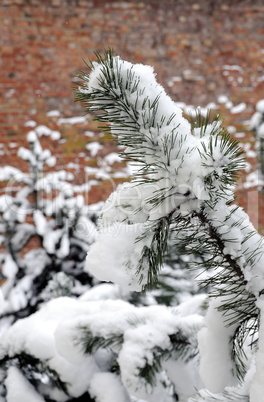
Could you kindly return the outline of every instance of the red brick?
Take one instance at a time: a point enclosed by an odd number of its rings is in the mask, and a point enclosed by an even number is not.
[[[226,120],[226,124],[234,124],[244,131],[243,121],[248,120],[254,111],[256,102],[264,96],[264,82],[257,79],[264,75],[263,31],[264,8],[262,0],[234,0],[226,4],[221,0],[193,0],[189,1],[159,0],[95,1],[73,0],[67,2],[67,8],[63,0],[48,0],[44,2],[37,0],[3,0],[0,4],[0,142],[5,144],[9,141],[23,143],[22,139],[29,130],[23,126],[24,122],[30,119],[56,126],[55,122],[46,118],[45,113],[50,110],[57,109],[64,115],[69,116],[80,115],[84,113],[82,106],[74,103],[71,81],[76,74],[76,69],[84,69],[83,59],[94,58],[93,50],[101,51],[110,46],[126,60],[154,65],[158,80],[175,100],[198,106],[217,100],[218,95],[225,94],[236,104],[244,101],[247,105],[246,111],[238,116],[229,114],[223,106],[220,110],[222,115]],[[76,157],[75,149],[84,150],[86,139],[83,135],[84,130],[95,130],[96,123],[89,123],[74,128],[72,133],[68,127],[58,127],[69,141],[68,145],[60,145],[56,149],[61,167]],[[224,65],[240,65],[244,72],[230,71],[229,77],[233,77],[234,81],[228,81],[228,77],[222,74]],[[168,82],[175,76],[181,76],[183,80],[168,87]],[[202,78],[193,80],[186,78],[185,70],[191,70],[193,75]],[[74,147],[64,160],[62,154],[68,146]],[[104,191],[94,190],[93,200],[102,195]],[[5,98],[10,88],[15,90],[13,97]],[[237,79],[240,75],[243,79],[243,83],[237,85]],[[36,109],[37,115],[31,115],[31,109]],[[8,161],[8,157],[1,158],[1,163]],[[245,203],[246,192],[240,199]],[[20,164],[18,160],[13,162],[12,150],[12,163]],[[262,208],[262,200],[257,204]],[[78,135],[79,141],[75,141]]]

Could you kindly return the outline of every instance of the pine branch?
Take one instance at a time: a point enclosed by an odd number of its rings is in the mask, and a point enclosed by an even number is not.
[[[205,226],[211,239],[215,242],[218,249],[224,261],[228,262],[227,263],[242,281],[242,283],[245,287],[247,285],[247,281],[245,279],[241,269],[238,263],[230,255],[225,253],[224,250],[225,247],[223,241],[211,223],[206,217],[203,211],[201,211],[196,214],[200,221],[203,226]]]
[[[96,335],[88,328],[84,326],[80,326],[78,329],[78,335],[76,336],[75,343],[77,344],[81,344],[85,354],[92,354],[101,348],[112,349],[120,348],[122,344],[124,339],[123,340],[124,334],[122,333],[111,333],[104,336],[102,335]]]
[[[235,332],[234,336],[232,340],[232,359],[235,363],[236,370],[238,379],[243,382],[248,369],[248,359],[249,361],[248,352],[244,349],[249,348],[252,354],[256,352],[257,348],[258,338],[259,318],[257,314],[250,316],[242,322]]]
[[[110,52],[106,52],[105,57],[97,56],[97,63],[92,63],[90,76],[82,75],[83,85],[77,91],[77,100],[84,102],[88,112],[95,113],[98,120],[108,124],[111,132],[117,139],[119,144],[125,146],[124,157],[140,165],[140,169],[134,176],[129,186],[117,189],[116,196],[125,196],[112,203],[112,212],[106,212],[102,219],[102,229],[117,222],[121,228],[123,222],[131,227],[143,222],[145,231],[136,239],[135,250],[141,248],[141,257],[136,271],[129,257],[123,269],[138,276],[139,283],[148,287],[157,283],[160,269],[166,253],[169,234],[173,233],[177,239],[177,251],[183,250],[201,257],[204,267],[211,275],[204,283],[211,286],[211,297],[219,297],[220,302],[218,308],[224,317],[227,326],[233,325],[238,330],[232,340],[235,353],[238,357],[236,363],[238,376],[242,377],[245,370],[242,359],[243,352],[242,347],[252,317],[256,320],[254,325],[257,327],[258,310],[256,306],[257,297],[263,293],[261,273],[263,244],[252,227],[243,221],[246,217],[239,209],[228,207],[234,199],[234,191],[237,177],[244,164],[241,147],[221,126],[222,122],[217,118],[210,122],[209,112],[204,119],[199,111],[190,125],[156,81],[153,75],[146,80],[145,70],[121,60]],[[140,192],[138,202],[131,203],[132,188],[137,184]],[[153,374],[146,362],[145,369],[151,381]],[[150,191],[151,185],[155,185],[156,189]],[[128,215],[133,206],[135,212]]]
[[[67,383],[63,382],[60,378],[56,371],[49,367],[48,362],[40,360],[33,356],[23,351],[22,353],[14,355],[11,359],[8,355],[0,361],[0,367],[6,370],[11,366],[17,366],[21,371],[28,381],[33,385],[37,391],[40,384],[41,386],[41,379],[47,377],[49,384],[52,388],[56,388],[63,392],[68,396],[69,396],[67,387]]]
[[[221,394],[213,394],[206,390],[202,390],[197,392],[196,396],[192,397],[191,397],[187,400],[190,402],[250,402],[249,397],[248,395],[244,395],[240,393],[239,394],[239,390],[235,391],[236,390],[226,390]]]

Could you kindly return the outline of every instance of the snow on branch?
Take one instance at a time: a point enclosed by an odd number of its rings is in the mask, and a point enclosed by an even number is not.
[[[211,121],[209,115],[203,117],[198,109],[191,122],[184,118],[181,111],[157,82],[152,68],[138,64],[134,65],[107,51],[104,57],[97,55],[97,61],[90,64],[91,73],[81,75],[83,82],[76,92],[76,99],[84,103],[88,112],[94,113],[96,119],[104,123],[120,145],[125,148],[120,156],[131,161],[136,167],[131,182],[120,185],[107,201],[102,211],[98,238],[89,251],[86,262],[86,270],[102,280],[115,282],[123,287],[137,290],[157,283],[170,232],[175,236],[175,252],[183,251],[200,255],[205,269],[213,271],[207,282],[212,288],[212,296],[219,298],[216,308],[224,334],[219,341],[221,350],[226,349],[226,356],[230,351],[229,341],[243,351],[238,338],[249,331],[252,323],[259,315],[258,301],[264,290],[264,274],[263,239],[251,224],[247,215],[242,209],[233,204],[236,179],[245,162],[238,142],[231,138],[217,117]],[[214,380],[223,375],[223,365],[219,365],[215,362],[206,366],[203,376],[206,387],[214,391]],[[244,377],[249,363],[242,369],[242,363],[231,356],[228,362],[232,385],[239,378]],[[209,326],[200,337],[210,342],[214,338],[214,330]],[[228,383],[224,380],[216,388],[220,393]],[[212,380],[209,374],[213,369],[215,374]],[[258,325],[254,325],[256,334]]]

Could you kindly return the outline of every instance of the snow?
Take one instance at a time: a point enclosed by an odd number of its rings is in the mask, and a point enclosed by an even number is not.
[[[101,169],[88,166],[85,166],[85,171],[88,175],[92,174],[90,175],[95,175],[99,172],[101,171],[99,170]]]
[[[186,364],[186,363],[180,360],[175,361],[171,359],[165,362],[164,366],[170,377],[171,378],[181,402],[188,402],[190,396],[194,395],[198,389],[200,389],[204,386],[202,382],[200,377],[198,368],[199,364],[198,358],[193,360]]]
[[[12,206],[13,202],[13,197],[12,197],[7,194],[0,196],[0,212],[2,213],[9,209]],[[0,174],[1,172],[1,167],[0,169]]]
[[[79,300],[84,301],[90,301],[109,300],[122,299],[122,297],[123,293],[121,289],[117,284],[103,283],[96,286],[95,286],[88,290],[79,297]]]
[[[138,376],[138,370],[145,367],[146,363],[150,365],[153,363],[154,355],[156,348],[164,350],[170,347],[168,334],[182,332],[184,327],[186,332],[193,332],[194,338],[188,337],[191,343],[196,336],[196,332],[203,324],[203,318],[196,316],[178,317],[177,314],[173,315],[170,311],[162,306],[151,306],[146,309],[142,308],[137,314],[141,321],[137,326],[133,325],[124,332],[124,342],[121,350],[119,354],[118,360],[121,370],[121,377],[124,384],[131,394],[143,399],[150,401],[171,401],[165,393],[162,384],[168,382],[168,375],[171,381],[174,377],[175,371],[178,364],[174,365],[175,361],[171,362],[170,366],[167,364],[163,365],[168,369],[167,375],[162,370],[157,375],[157,382],[153,387],[142,377]],[[194,391],[194,387],[190,386],[185,392],[189,397]],[[196,376],[199,377],[198,371],[196,369]]]
[[[48,117],[58,117],[60,116],[60,112],[57,110],[52,110],[46,113],[47,118]]]
[[[27,127],[34,127],[38,124],[34,121],[32,120],[28,120],[30,121],[25,122],[24,126]]]
[[[203,324],[203,318],[196,315],[191,315],[183,317],[176,311],[172,311],[164,306],[137,307],[120,300],[112,300],[95,302],[82,300],[79,302],[75,301],[68,310],[72,310],[68,320],[61,320],[55,332],[56,345],[61,356],[69,362],[78,366],[83,355],[78,344],[79,337],[83,337],[80,327],[87,332],[87,337],[92,331],[92,336],[107,339],[114,335],[118,336],[123,335],[122,344],[114,343],[111,347],[115,353],[118,353],[118,361],[120,366],[122,383],[131,394],[149,401],[173,401],[169,398],[164,399],[163,381],[167,378],[164,371],[157,375],[158,383],[153,388],[137,375],[139,368],[143,368],[147,362],[151,363],[156,346],[163,350],[170,346],[169,334],[181,331],[189,335],[190,342],[195,342],[196,332]],[[104,387],[98,388],[98,378],[110,379],[109,375],[105,377],[98,371],[91,379],[91,387],[94,395],[101,394],[101,389],[105,391]],[[118,397],[125,394],[119,379],[113,388],[113,392],[117,392]],[[65,307],[69,307],[69,302],[64,298],[50,302],[58,308],[63,301],[67,302]],[[174,371],[175,367],[171,362],[169,369],[171,375]],[[194,376],[196,383],[199,377],[197,367]],[[103,369],[102,355],[101,352],[99,356],[100,365]],[[190,387],[185,393],[192,393],[194,388]],[[97,351],[94,357],[97,361]],[[74,344],[71,339],[75,339]]]
[[[207,104],[206,109],[213,110],[215,110],[219,108],[219,107],[215,102],[211,102]]]
[[[17,265],[10,254],[7,254],[5,260],[5,261],[2,267],[2,272],[5,277],[9,278],[13,278],[17,272],[18,271],[18,267]]]
[[[218,103],[223,104],[223,103],[227,103],[229,99],[228,98],[226,95],[220,95],[217,99]]]
[[[48,149],[43,150],[38,138],[44,135],[50,135],[51,139],[56,140],[60,138],[60,134],[58,131],[54,131],[45,126],[38,126],[33,130],[29,131],[27,135],[27,139],[30,145],[30,149],[22,147],[19,148],[17,155],[21,158],[25,160],[33,167],[37,167],[40,172],[43,168],[43,164],[46,163],[49,167],[53,167],[56,163],[56,157],[52,156],[50,150]]]
[[[68,254],[69,256],[70,248],[70,241],[67,233],[63,233],[63,234],[60,240],[60,245],[59,249],[56,250],[57,257],[61,259],[65,258]]]
[[[199,350],[201,355],[200,372],[203,382],[208,390],[214,393],[218,393],[223,392],[226,386],[232,386],[236,385],[238,380],[234,376],[234,364],[231,358],[231,350],[230,337],[234,332],[235,328],[234,325],[226,326],[225,324],[223,315],[217,309],[220,303],[220,301],[216,299],[211,299],[208,311],[206,317],[206,327],[201,329],[198,335]]]
[[[95,157],[99,151],[99,150],[103,148],[103,147],[100,143],[96,142],[91,142],[86,145],[86,149],[90,151],[92,157]]]
[[[260,124],[260,125],[257,130],[257,133],[258,137],[263,139],[264,137],[264,123]]]
[[[43,246],[46,250],[48,254],[55,254],[56,247],[58,243],[61,238],[62,234],[62,229],[55,229],[57,230],[49,231],[45,232],[44,238],[43,241]]]
[[[246,154],[247,158],[256,158],[257,156],[256,152],[252,150],[251,149],[251,144],[249,143],[244,143],[246,144],[241,144],[241,146],[244,150]]]
[[[43,359],[47,361],[50,368],[57,371],[62,381],[68,383],[68,388],[71,395],[77,397],[83,394],[87,389],[91,378],[98,369],[93,357],[86,355],[75,349],[78,356],[78,365],[74,364],[58,351],[58,345],[63,351],[64,343],[56,344],[55,332],[60,322],[68,319],[72,319],[81,314],[87,314],[90,305],[84,303],[80,303],[73,299],[67,298],[58,298],[48,303],[38,312],[22,320],[18,321],[3,334],[1,339],[0,356],[7,354],[11,357],[24,351],[34,356],[39,359]],[[69,338],[70,351],[74,349],[74,342]],[[62,401],[69,399],[65,395],[63,399],[55,399]],[[64,350],[67,357],[69,350]]]
[[[110,153],[103,159],[107,162],[107,163],[111,165],[116,162],[120,163],[122,160],[122,159],[119,155],[118,153],[114,152]]]
[[[243,185],[245,189],[250,189],[248,188],[262,186],[263,184],[262,179],[261,181],[260,175],[258,171],[254,171],[252,172],[246,176],[246,181]]]
[[[245,133],[243,132],[237,132],[234,134],[235,138],[239,138],[237,139],[241,138],[244,138],[245,137]]]
[[[231,107],[230,112],[230,113],[235,114],[241,113],[246,110],[246,104],[243,102],[235,106]]]
[[[150,402],[172,402],[172,397],[167,392],[174,383],[182,402],[205,384],[212,392],[220,393],[228,386],[237,386],[231,352],[230,338],[236,329],[235,325],[227,327],[223,316],[217,309],[221,300],[211,300],[204,329],[201,304],[206,296],[200,295],[172,309],[162,306],[138,308],[120,300],[123,297],[129,299],[130,290],[140,291],[147,283],[149,266],[142,257],[149,251],[158,222],[171,213],[191,218],[201,207],[223,242],[223,252],[236,259],[247,282],[247,290],[257,297],[264,287],[264,257],[260,254],[253,262],[247,263],[256,244],[262,249],[263,241],[253,228],[244,212],[240,209],[233,214],[226,201],[234,189],[230,186],[220,202],[214,204],[214,210],[207,207],[207,201],[215,201],[215,194],[221,190],[221,179],[230,160],[216,140],[213,145],[212,158],[203,149],[209,150],[211,130],[219,130],[216,125],[209,125],[201,138],[200,129],[191,130],[189,122],[182,116],[181,108],[195,112],[195,107],[172,101],[156,82],[152,67],[132,64],[114,58],[115,73],[119,68],[124,81],[132,70],[144,91],[139,95],[125,91],[131,110],[137,104],[139,111],[137,118],[137,132],[130,131],[129,136],[141,135],[142,144],[140,160],[133,173],[136,177],[142,167],[155,165],[148,177],[151,181],[140,185],[135,181],[119,186],[104,205],[98,231],[88,217],[78,214],[84,206],[83,196],[74,197],[75,192],[83,190],[84,186],[73,186],[65,181],[75,178],[64,171],[51,173],[37,182],[36,189],[58,190],[62,193],[53,200],[46,200],[44,212],[34,211],[34,222],[37,234],[43,238],[43,249],[33,250],[26,254],[23,261],[28,277],[17,283],[12,289],[7,301],[4,297],[6,286],[1,287],[1,312],[11,307],[15,311],[26,307],[34,274],[40,274],[50,261],[47,252],[62,260],[69,255],[70,241],[67,230],[55,227],[47,217],[63,207],[69,218],[77,218],[73,233],[76,246],[85,241],[89,250],[85,264],[85,271],[101,280],[114,283],[104,283],[87,290],[79,299],[58,298],[46,304],[37,312],[2,331],[0,343],[0,357],[13,357],[17,353],[32,353],[35,357],[46,360],[51,369],[58,371],[60,378],[68,384],[71,395],[78,397],[87,390],[101,402],[125,402],[137,397]],[[140,369],[153,364],[155,347],[163,350],[170,347],[170,335],[182,331],[195,345],[197,332],[201,329],[199,336],[202,381],[198,372],[198,359],[186,363],[168,358],[157,375],[157,382],[153,387],[138,375]],[[37,138],[45,135],[56,140],[60,138],[60,132],[28,122],[27,127],[34,127],[26,137],[34,148],[34,153],[21,147],[18,154],[34,166],[45,161],[50,168],[57,162],[48,150],[43,150]],[[83,345],[77,342],[81,340],[80,329],[94,336],[107,338],[117,333],[122,340],[111,346],[120,365],[121,377],[108,371],[112,353],[99,350],[91,355],[83,354]],[[10,367],[5,382],[8,388],[7,402],[16,402],[18,390],[12,385],[17,383],[24,393],[21,400],[43,401],[16,367]],[[264,381],[263,374],[264,326],[261,314],[259,349],[249,374],[254,377],[251,393],[252,402],[261,402],[261,390]],[[121,176],[129,171],[112,173],[110,165],[122,159],[114,151],[103,158],[99,168],[86,167],[85,172],[100,177]],[[91,93],[104,79],[101,65],[94,63],[94,67],[83,93]],[[8,253],[3,263],[3,273],[11,283],[18,270],[16,263]],[[245,103],[233,106],[226,95],[220,95],[217,100],[235,114],[243,112],[247,107]],[[154,101],[158,95],[161,99],[157,105],[156,122],[148,122],[149,108],[143,105]],[[70,124],[87,123],[87,116],[60,119],[57,124]],[[25,179],[20,170],[0,169],[5,177]],[[253,123],[254,128],[264,110],[264,99],[258,103]],[[98,141],[86,145],[94,158],[102,147]],[[12,205],[13,198],[0,197],[0,210],[7,212],[7,201]],[[69,277],[60,271],[52,280],[62,283]],[[206,115],[208,108],[217,109],[218,105],[213,102],[200,109],[201,115]],[[225,65],[223,70],[243,72],[242,67]],[[255,157],[256,153],[250,149],[250,144],[244,144],[247,157]],[[228,130],[241,139],[245,134],[230,126]],[[125,155],[131,152],[124,139],[122,144]],[[46,116],[60,117],[59,111],[49,111]],[[215,186],[212,191],[207,183],[213,176]],[[56,400],[66,401],[68,397],[61,392]],[[264,301],[258,301],[258,307],[264,312]],[[119,96],[123,89],[116,85],[114,89]],[[118,135],[118,127],[112,125],[112,133]],[[96,134],[86,130],[85,135],[92,138]],[[50,290],[48,285],[42,295],[45,301],[45,293]],[[264,137],[264,123],[259,129]],[[87,189],[98,182],[89,182]],[[151,203],[155,195],[157,204]],[[172,82],[177,81],[179,77],[173,77]],[[252,176],[253,183],[257,176]],[[94,213],[91,206],[90,215]],[[248,186],[251,179],[248,175]]]
[[[7,181],[14,179],[15,181],[20,182],[29,183],[30,181],[29,176],[18,169],[14,167],[10,166],[3,166],[5,167],[0,167],[0,176],[2,180]]]
[[[47,254],[43,248],[38,248],[31,250],[25,254],[24,259],[25,268],[27,273],[27,274],[36,276],[40,274],[43,270],[50,262],[50,260]],[[38,264],[35,263],[37,260]]]
[[[257,129],[260,124],[261,124],[262,118],[262,113],[257,111],[251,118],[249,125],[249,128],[252,129]]]
[[[118,376],[112,373],[96,373],[93,377],[89,386],[89,391],[92,397],[101,402],[130,402],[130,398],[127,392],[121,382]]]
[[[28,294],[32,285],[32,281],[33,277],[31,276],[26,276],[20,280],[20,282],[12,288],[8,296],[9,308],[11,308],[11,311],[15,312],[23,309],[27,306],[28,302],[27,292]]]
[[[264,373],[264,300],[262,295],[257,302],[257,306],[260,310],[260,315],[259,334],[258,349],[255,360],[255,374],[252,381],[250,389],[250,402],[263,402],[263,395]]]
[[[36,392],[34,387],[29,383],[18,368],[10,366],[8,370],[8,374],[5,381],[5,385],[7,389],[6,402],[45,402],[45,400]]]
[[[94,137],[95,133],[91,131],[85,131],[84,134],[85,136],[90,137]]]
[[[233,103],[229,100],[225,105],[225,106],[227,109],[231,109],[233,107]]]
[[[97,236],[97,232],[95,224],[89,219],[85,216],[80,216],[74,230],[74,236],[78,238],[83,240],[84,239],[88,244],[92,243],[96,240]]]
[[[264,99],[263,99],[259,101],[258,101],[256,105],[256,108],[257,112],[264,114]]]
[[[167,84],[169,87],[173,86],[174,82],[180,82],[182,81],[182,77],[178,76],[174,76],[176,77],[172,77],[171,80],[169,80]]]
[[[35,210],[37,211],[34,211],[33,217],[36,228],[36,231],[38,235],[43,236],[47,230],[47,221],[44,215],[40,210]]]
[[[139,275],[143,277],[139,284],[139,276],[137,275],[138,263],[141,257],[141,244],[135,243],[137,237],[143,234],[147,228],[139,224],[129,225],[117,222],[117,223],[107,227],[104,231],[99,232],[97,242],[92,245],[89,251],[86,259],[85,270],[100,280],[115,282],[125,289],[140,291],[147,282],[147,270],[143,268]],[[150,246],[151,236],[145,237],[144,246]]]
[[[54,167],[56,165],[56,161],[57,161],[55,156],[51,156],[46,159],[46,164],[50,167]]]
[[[10,144],[9,142],[9,147],[12,148],[16,148],[18,144],[13,142],[11,142]]]
[[[46,126],[45,125],[41,125],[37,127],[36,126],[35,131],[38,135],[40,137],[44,135],[45,136],[49,136],[52,138],[50,139],[56,140],[60,139],[61,136],[59,131],[52,130]]]
[[[66,118],[62,118],[58,119],[57,123],[58,125],[67,124],[73,125],[75,124],[86,123],[87,121],[87,117],[89,116],[75,116],[77,117]]]
[[[35,143],[37,140],[37,135],[35,131],[32,130],[28,132],[27,137],[27,141],[30,143]]]
[[[218,178],[214,184],[216,191],[222,186],[222,175],[226,168],[232,161],[232,156],[224,152],[219,141],[215,142],[212,158],[209,151],[206,155],[204,149],[209,149],[211,132],[219,132],[221,123],[217,122],[208,125],[201,138],[199,127],[191,132],[189,122],[183,118],[181,109],[166,95],[162,87],[157,84],[152,68],[148,66],[132,65],[117,58],[113,61],[113,69],[118,71],[125,83],[131,71],[139,81],[138,92],[132,93],[121,86],[115,85],[112,89],[118,97],[121,91],[125,91],[128,104],[127,108],[137,106],[137,128],[141,136],[140,144],[141,154],[135,158],[137,164],[148,167],[150,176],[156,181],[137,185],[137,181],[126,184],[119,186],[106,202],[102,212],[97,242],[91,248],[88,254],[86,265],[87,270],[101,280],[117,282],[121,287],[131,286],[133,290],[140,290],[140,284],[136,284],[135,275],[138,268],[136,264],[150,243],[155,226],[150,224],[177,210],[183,216],[189,216],[194,210],[199,210],[205,201],[211,201],[215,196],[214,191],[206,185],[207,177],[215,172]],[[229,234],[228,225],[225,229],[218,227],[220,235],[225,237],[225,251],[236,257],[240,252],[240,230],[233,227]],[[85,93],[92,93],[94,88],[99,89],[104,77],[104,72],[99,64],[95,64],[85,89],[79,91]],[[147,127],[149,123],[146,119],[145,100],[147,96],[150,104],[154,100],[159,96],[155,118],[155,122],[160,122],[158,128],[156,123]],[[120,141],[119,131],[113,126],[112,130],[113,134],[119,135],[119,144],[127,147],[124,152],[124,156],[132,154],[139,145],[135,143],[131,150],[128,142],[122,133]],[[138,237],[137,229],[143,222],[148,222],[141,240],[131,245]],[[141,281],[141,285],[146,283],[147,271],[145,267],[140,267]],[[247,107],[242,103],[232,108],[232,113],[239,113]],[[226,201],[233,190],[231,186],[223,196]],[[164,123],[164,116],[173,116],[168,124]],[[207,108],[219,108],[215,103],[207,104]],[[255,156],[252,150],[247,149],[249,156]],[[239,239],[234,246],[233,240],[238,235]],[[91,143],[88,147],[98,146],[97,143]],[[140,88],[145,97],[141,99]],[[165,198],[163,189],[168,189]],[[237,66],[229,67],[228,68],[237,70]],[[175,136],[171,134],[177,128]],[[111,256],[109,261],[104,256]],[[229,101],[222,97],[221,101]],[[193,108],[190,113],[196,112]],[[189,193],[190,197],[185,196]]]
[[[243,68],[237,65],[224,65],[222,68],[225,70],[234,71],[238,71],[242,73],[243,72]]]

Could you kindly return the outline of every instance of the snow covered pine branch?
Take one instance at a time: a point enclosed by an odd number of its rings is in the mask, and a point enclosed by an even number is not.
[[[158,281],[158,277],[169,234],[175,239],[175,252],[194,252],[201,256],[204,268],[208,271],[208,282],[211,287],[211,300],[206,320],[207,327],[200,332],[199,339],[201,358],[201,373],[205,386],[210,392],[221,393],[221,400],[243,400],[253,402],[261,402],[264,389],[263,373],[264,311],[263,293],[264,275],[263,239],[252,226],[246,213],[233,204],[236,176],[243,166],[240,147],[221,126],[221,122],[216,119],[209,124],[209,116],[204,117],[198,112],[192,123],[183,117],[181,111],[156,81],[152,67],[127,62],[107,51],[104,57],[98,56],[97,62],[92,62],[90,74],[81,74],[83,83],[77,90],[77,99],[85,104],[88,112],[93,112],[98,120],[106,124],[124,150],[122,156],[135,165],[132,181],[119,186],[106,202],[101,217],[98,240],[91,248],[87,256],[86,269],[100,280],[116,282],[123,287],[138,291]],[[200,393],[195,400],[215,400],[213,396]],[[258,337],[260,347],[256,353]]]

